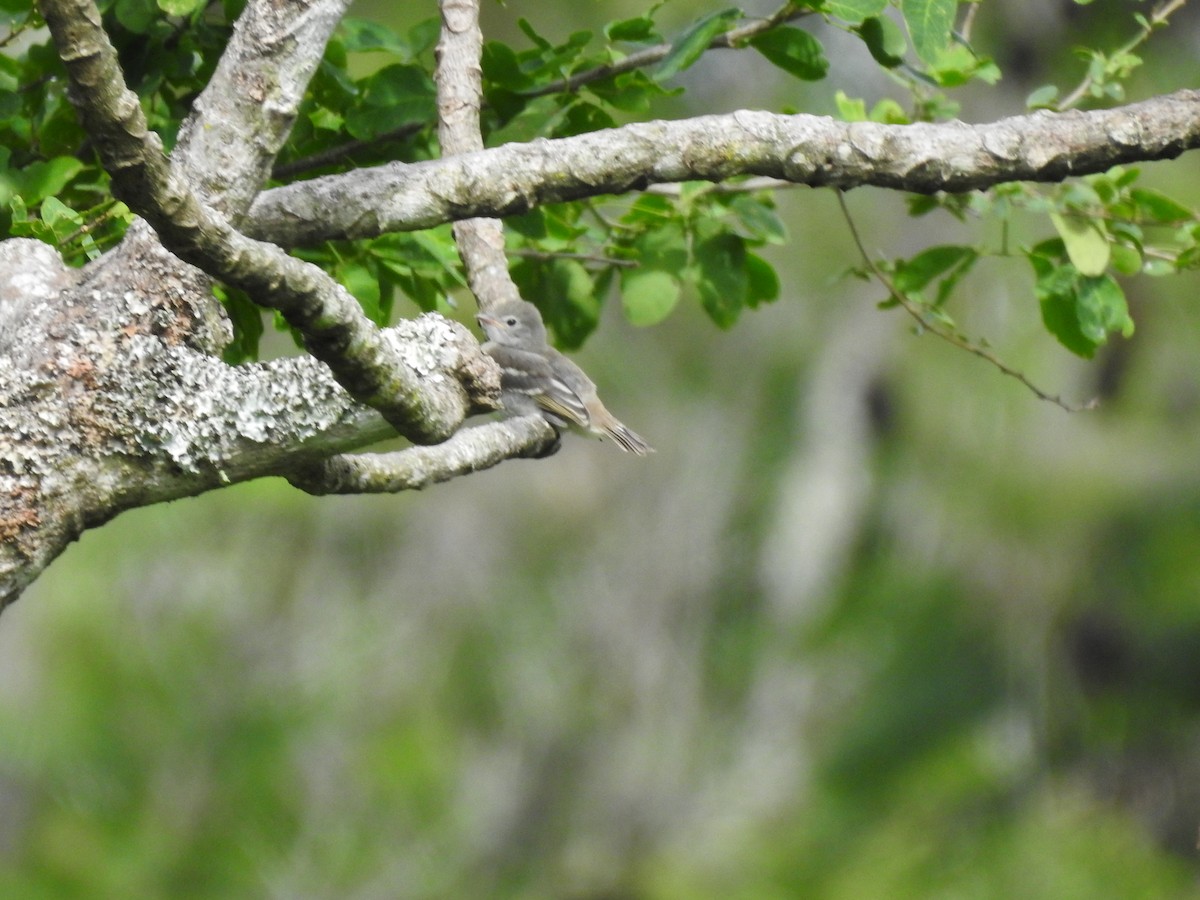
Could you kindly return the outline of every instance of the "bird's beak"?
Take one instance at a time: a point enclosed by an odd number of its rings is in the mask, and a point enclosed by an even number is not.
[[[480,313],[475,317],[481,327],[485,327],[491,325],[493,326],[501,324],[499,320],[485,313]]]

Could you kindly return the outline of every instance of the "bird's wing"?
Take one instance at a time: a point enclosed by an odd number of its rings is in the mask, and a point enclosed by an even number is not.
[[[539,405],[550,413],[557,415],[569,422],[587,429],[592,425],[588,397],[595,398],[595,389],[591,382],[579,367],[569,359],[552,348],[547,348],[547,360],[552,374],[544,391],[537,398]]]
[[[565,381],[556,374],[549,357],[543,353],[488,342],[483,348],[501,367],[502,390],[527,395],[542,409],[562,420],[562,425],[571,424],[586,426],[588,422],[588,412],[585,404]]]

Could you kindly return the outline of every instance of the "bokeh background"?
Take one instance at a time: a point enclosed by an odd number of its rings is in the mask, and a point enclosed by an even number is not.
[[[1019,259],[987,259],[960,288],[951,313],[1039,384],[1072,400],[1102,399],[1098,411],[1068,415],[974,357],[912,331],[900,313],[875,309],[884,292],[844,274],[859,262],[833,195],[801,188],[778,197],[791,239],[771,255],[785,284],[780,300],[721,333],[693,306],[648,331],[629,328],[610,299],[601,329],[579,356],[616,412],[658,448],[647,461],[574,437],[550,460],[522,461],[409,496],[312,499],[273,479],[130,513],[83,537],[0,621],[0,897],[1065,898],[1195,896],[1200,798],[1200,316],[1196,276],[1125,280],[1139,331],[1087,364],[1073,358],[1042,331],[1030,273]],[[974,38],[1006,73],[1000,88],[963,92],[963,118],[977,122],[1019,112],[1033,87],[1083,76],[1074,45],[1112,46],[1131,35],[1138,2],[1028,3],[984,4]],[[688,94],[657,111],[669,117],[754,106],[832,112],[831,85],[868,100],[901,95],[845,35],[817,26],[833,62],[832,82],[800,89],[752,52],[712,54],[687,74]],[[901,257],[942,241],[998,243],[994,224],[906,216],[903,196],[862,189],[847,198],[870,249]],[[639,11],[635,4],[510,2],[486,7],[488,35],[520,43],[520,15],[554,38]],[[1130,96],[1197,85],[1195,10],[1150,44]],[[1196,157],[1142,167],[1145,180],[1199,206]],[[379,2],[358,9],[405,24],[434,14],[432,5]],[[1029,217],[1014,240],[1049,237],[1050,223]],[[698,10],[669,3],[659,16],[681,28]]]

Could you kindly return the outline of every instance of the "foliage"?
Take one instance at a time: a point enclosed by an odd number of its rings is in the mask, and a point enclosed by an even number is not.
[[[806,624],[781,623],[754,565],[772,509],[789,486],[778,471],[809,437],[793,413],[799,357],[792,346],[767,377],[729,356],[733,400],[684,435],[696,455],[715,445],[719,460],[657,493],[569,467],[562,482],[543,472],[489,506],[483,485],[431,505],[414,524],[393,501],[323,507],[324,533],[305,532],[302,501],[255,484],[170,508],[172,518],[215,502],[209,527],[171,533],[155,509],[123,516],[76,547],[93,565],[77,584],[45,583],[46,638],[20,659],[38,691],[22,703],[21,678],[5,679],[0,713],[0,897],[272,896],[1003,897],[1190,896],[1194,836],[1198,509],[1187,429],[1196,405],[1183,378],[1140,395],[1169,424],[1139,446],[1128,433],[1098,460],[1079,435],[1028,441],[1015,413],[982,391],[948,392],[926,406],[943,428],[899,452],[914,428],[920,381],[879,399],[877,450],[870,525]],[[857,273],[890,285],[883,304],[910,303],[928,327],[957,333],[964,290],[1014,258],[1050,332],[1077,355],[1090,356],[1133,325],[1123,286],[1196,267],[1195,211],[1132,168],[1054,186],[1010,185],[981,194],[910,198],[917,227],[948,219],[974,229],[969,237],[938,236],[908,256],[857,265]],[[778,193],[690,183],[678,189],[543,208],[505,222],[517,283],[541,300],[563,346],[582,344],[613,291],[631,322],[649,326],[693,302],[722,327],[782,293],[770,252],[787,240]],[[584,131],[663,110],[708,47],[747,22],[721,8],[666,38],[658,7],[591,32],[550,39],[525,22],[521,48],[489,44],[485,65],[489,143]],[[795,5],[793,18],[735,44],[794,78],[832,84],[839,74],[818,22],[845,30],[905,93],[906,101],[833,95],[839,116],[900,124],[955,115],[956,87],[992,83],[999,71],[962,33],[945,31],[947,4],[835,0]],[[85,258],[109,247],[127,224],[67,107],[53,54],[12,41],[0,61],[0,174],[5,234],[32,234]],[[277,175],[280,180],[437,152],[429,113],[432,24],[401,31],[348,19],[329,50]],[[168,143],[236,16],[236,5],[124,1],[104,7],[131,79]],[[432,309],[463,284],[448,228],[300,251],[336,274],[381,322],[408,301]],[[1116,100],[1134,68],[1125,51],[1088,51],[1084,91],[1034,91],[1029,108]],[[774,738],[789,690],[816,698],[801,746],[769,740],[738,759],[741,730],[767,718]],[[262,315],[247,298],[225,295],[240,334],[230,358],[254,356]],[[755,781],[764,757],[783,752],[803,784],[794,790]],[[692,489],[720,498],[684,526],[665,515]],[[654,647],[653,665],[631,665],[615,632]],[[37,26],[24,3],[0,0],[0,11],[24,34]],[[769,792],[771,816],[742,817],[734,799]],[[717,357],[704,344],[681,351],[690,378]],[[1140,460],[1140,449],[1188,456],[1182,468]],[[1020,453],[1021,481],[995,474],[1004,453]],[[356,54],[387,60],[370,75],[349,74]],[[708,546],[694,532],[711,518],[723,541]],[[414,576],[421,553],[437,557],[426,585]],[[635,567],[644,555],[661,562],[660,583]],[[933,483],[960,506],[939,518]],[[183,46],[187,73],[160,66]],[[648,50],[645,64],[597,75]],[[275,502],[277,518],[239,519]],[[170,596],[131,598],[164,582]],[[751,449],[725,453],[731,431]],[[743,415],[761,386],[761,416]],[[1157,488],[1135,502],[1139,476]],[[1151,840],[1140,817],[1164,824]]]
[[[843,30],[908,94],[908,107],[888,97],[873,104],[836,92],[840,116],[899,124],[950,119],[959,107],[948,92],[973,82],[992,84],[1001,76],[997,64],[970,43],[974,6],[950,0],[805,0],[788,4],[761,22],[732,7],[705,13],[677,34],[663,37],[660,3],[637,17],[609,21],[599,32],[577,31],[556,41],[522,18],[523,48],[491,40],[483,52],[485,135],[488,145],[580,134],[652,114],[681,91],[680,78],[714,46],[756,51],[789,76],[806,81],[830,80],[830,66],[819,36],[822,25]],[[744,310],[778,297],[778,277],[756,248],[782,239],[770,192],[749,190],[734,197],[696,184],[661,194],[561,204],[514,220],[509,231],[518,285],[540,302],[561,346],[578,347],[594,329],[605,295],[616,289],[630,322],[653,326],[668,317],[682,298],[699,303],[718,326],[730,327]],[[1197,265],[1196,215],[1186,204],[1137,185],[1139,171],[1132,168],[1047,189],[1016,184],[966,196],[914,197],[910,210],[1001,221],[1028,213],[1051,226],[1060,240],[1017,247],[971,243],[880,264],[882,272],[907,273],[895,282],[926,327],[958,335],[947,302],[980,255],[1024,255],[1032,267],[1045,326],[1070,351],[1088,358],[1113,335],[1133,332],[1121,280],[1140,275],[1163,275]],[[377,22],[348,17],[330,42],[276,173],[280,182],[356,166],[427,159],[437,153],[432,73],[437,21],[429,18],[402,32]],[[0,58],[0,234],[35,236],[59,246],[81,263],[113,243],[131,219],[127,210],[108,196],[106,182],[64,96],[60,65],[46,44],[34,40]],[[102,7],[129,81],[168,146],[217,58],[242,3],[201,4],[190,0],[109,0]],[[308,249],[301,254],[341,279],[375,322],[388,322],[401,295],[423,310],[436,309],[464,284],[448,228]],[[1117,101],[1140,60],[1133,51],[1165,23],[1175,4],[1164,4],[1148,15],[1134,14],[1131,40],[1113,51],[1088,50],[1085,79],[1066,99],[1050,84],[1031,93],[1028,106],[1063,108],[1084,99]],[[230,361],[255,357],[262,314],[246,296],[218,288],[236,326]],[[39,24],[27,4],[6,0],[10,49]],[[375,68],[367,75],[352,75],[353,60],[369,56]]]

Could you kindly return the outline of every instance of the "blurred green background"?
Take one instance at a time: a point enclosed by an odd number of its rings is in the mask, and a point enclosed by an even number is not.
[[[1126,280],[1139,333],[1085,365],[1042,331],[1030,271],[1005,259],[981,263],[952,302],[956,318],[1039,384],[1078,402],[1099,395],[1099,411],[1071,415],[1041,401],[976,358],[912,333],[900,313],[875,310],[883,290],[843,276],[858,260],[832,194],[799,189],[779,197],[792,239],[772,256],[785,282],[782,299],[720,333],[693,307],[651,330],[632,330],[609,301],[601,328],[579,357],[616,413],[658,448],[646,461],[573,437],[549,460],[520,461],[411,496],[313,499],[271,480],[126,514],[80,540],[0,621],[0,897],[1011,898],[1182,897],[1196,894],[1200,780],[1200,326],[1196,277]],[[1070,46],[1130,34],[1131,2],[1025,3],[985,5],[975,39],[1006,71],[1000,90],[963,95],[963,117],[975,122],[1018,112],[1033,86],[1083,74]],[[831,111],[825,84],[802,96],[756,55],[722,53],[688,72],[689,94],[659,114],[677,116],[749,106]],[[857,190],[847,197],[869,247],[898,257],[944,241],[996,240],[985,225],[906,217],[901,195]],[[487,6],[489,35],[519,42],[519,15],[554,37],[638,10],[615,2],[542,6],[527,1]],[[1138,93],[1196,85],[1191,16],[1157,39]],[[836,86],[872,102],[891,87],[842,35],[823,28]],[[1143,168],[1150,180],[1197,204],[1195,156]],[[1020,241],[1049,236],[1050,223],[1030,220]],[[684,24],[697,11],[670,4],[663,14]]]

